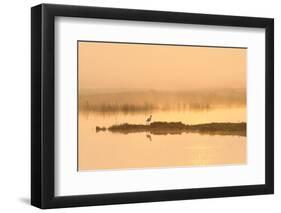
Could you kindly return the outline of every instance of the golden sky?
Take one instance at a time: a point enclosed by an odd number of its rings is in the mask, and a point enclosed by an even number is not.
[[[230,88],[246,88],[246,83],[247,49],[239,48],[222,48],[183,46],[154,45],[115,43],[91,42],[78,42],[79,60],[78,64],[79,74],[79,89],[144,89],[167,90],[213,89]]]

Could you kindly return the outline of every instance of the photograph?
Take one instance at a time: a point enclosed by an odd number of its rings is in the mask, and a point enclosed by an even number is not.
[[[77,53],[78,101],[77,105],[78,109],[77,172],[87,171],[167,168],[187,167],[247,165],[247,47],[211,46],[149,43],[138,43],[91,41],[78,40],[77,45]]]

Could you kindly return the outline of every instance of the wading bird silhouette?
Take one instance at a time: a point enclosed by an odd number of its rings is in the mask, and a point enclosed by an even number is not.
[[[147,124],[149,124],[151,122],[152,116],[151,114],[150,117],[146,119]]]

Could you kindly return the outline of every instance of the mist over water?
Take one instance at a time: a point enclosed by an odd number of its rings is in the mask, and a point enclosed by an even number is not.
[[[212,90],[176,91],[138,90],[140,91],[128,90],[116,90],[112,92],[104,90],[82,90],[79,95],[79,110],[107,115],[122,113],[125,114],[132,114],[149,113],[162,111],[163,112],[176,111],[180,112],[185,111],[202,111],[206,110],[209,111],[218,108],[237,108],[245,107],[246,103],[246,98],[245,89],[227,89],[225,90]]]
[[[153,135],[147,132],[134,133],[130,134],[114,133],[107,131],[96,132],[96,126],[107,127],[114,125],[119,125],[124,123],[135,124],[146,124],[146,119],[152,114],[151,122],[155,121],[168,122],[181,122],[185,124],[221,123],[226,122],[235,123],[242,122],[246,122],[246,98],[245,89],[227,89],[229,90],[197,91],[178,91],[134,90],[117,90],[113,91],[109,90],[87,90],[81,91],[79,98],[79,171],[107,169],[146,168],[188,166],[218,165],[241,164],[246,163],[246,137],[229,135],[204,135],[197,133],[182,133],[178,135],[173,134],[161,135]]]
[[[192,46],[185,45],[145,44],[129,43],[78,41],[78,48],[79,111],[78,134],[78,171],[85,171],[108,169],[129,169],[134,168],[141,169],[186,166],[227,165],[246,164],[246,120],[247,50],[246,48],[235,48]],[[196,124],[202,124],[198,133],[190,131]]]

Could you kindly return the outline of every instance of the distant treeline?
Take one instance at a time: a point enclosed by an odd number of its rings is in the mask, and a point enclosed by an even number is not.
[[[149,112],[157,110],[184,110],[188,109],[197,110],[206,110],[220,106],[246,106],[246,89],[226,89],[224,90],[200,91],[156,91],[152,90],[148,91],[124,91],[110,92],[86,90],[85,91],[81,90],[79,93],[79,110],[84,110],[102,113],[110,113],[121,112],[126,113]]]

